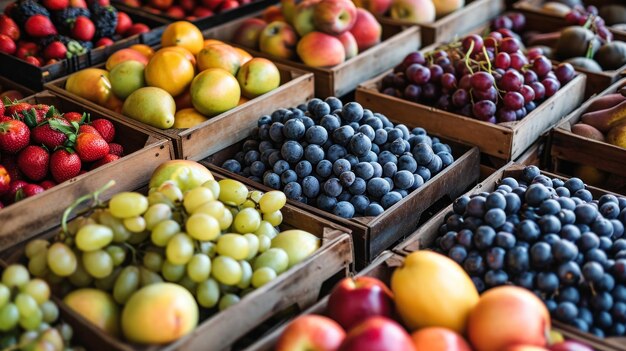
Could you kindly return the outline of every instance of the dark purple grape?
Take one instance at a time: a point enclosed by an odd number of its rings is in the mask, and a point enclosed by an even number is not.
[[[386,95],[398,97],[399,96],[395,88],[391,87],[390,87],[383,89],[382,93]]]
[[[463,39],[462,44],[463,47],[465,52],[470,51],[469,50],[473,43],[472,53],[477,53],[482,52],[483,45],[484,45],[482,37],[476,34],[473,34],[468,36]]]
[[[420,86],[413,84],[409,84],[404,90],[404,95],[403,95],[405,99],[410,101],[417,102],[419,99],[421,95],[422,90]]]
[[[502,28],[511,29],[513,28],[513,21],[509,18],[506,16],[498,16],[493,20],[492,24],[492,28],[497,30]]]
[[[468,91],[464,89],[457,89],[452,96],[452,104],[457,107],[462,107],[469,104],[470,102],[470,97]]]
[[[523,96],[525,105],[531,103],[535,98],[535,93],[533,89],[528,85],[523,85],[521,89],[520,90],[520,94]]]
[[[390,72],[391,73],[389,73],[383,77],[382,84],[382,88],[384,89],[389,87],[393,87],[394,84],[395,74]]]
[[[558,80],[561,84],[565,84],[574,78],[575,74],[575,71],[573,67],[570,63],[561,63],[556,67],[555,72],[556,76]]]
[[[521,70],[524,65],[528,64],[528,60],[523,54],[519,52],[515,52],[510,54],[511,59],[511,63],[510,67],[517,70]]]
[[[502,39],[500,43],[500,50],[506,52],[510,54],[515,53],[520,49],[520,44],[516,38],[511,37],[507,37],[507,38]]]
[[[538,81],[538,79],[537,75],[534,71],[530,70],[526,70],[523,74],[524,78],[524,83],[527,84],[529,84]]]
[[[497,102],[497,97],[498,97],[496,88],[492,86],[487,90],[483,91],[479,90],[476,90],[472,91],[472,96],[477,100],[488,100],[493,102]]]
[[[504,96],[503,99],[504,106],[508,109],[512,110],[516,110],[520,109],[524,106],[525,102],[524,96],[517,92],[508,91]]]
[[[442,87],[450,91],[456,89],[457,83],[456,77],[452,74],[448,73],[445,73],[441,75],[440,80]],[[435,66],[438,67],[440,66]]]
[[[506,91],[519,91],[523,84],[523,77],[518,71],[514,70],[508,70],[503,76],[499,83],[499,88],[500,88]]]
[[[497,111],[497,119],[498,123],[509,122],[513,122],[517,120],[517,116],[515,111],[504,108],[502,108]]]
[[[509,54],[505,52],[501,52],[497,54],[495,58],[494,65],[497,68],[508,69],[511,63],[511,59]]]
[[[439,90],[437,86],[432,83],[428,83],[422,86],[422,97],[425,99],[430,100],[434,100],[438,98],[439,94]]]
[[[458,87],[461,89],[469,90],[471,87],[471,82],[470,84],[471,79],[471,75],[467,74],[465,75],[463,75],[459,81]]]
[[[483,100],[479,101],[473,105],[472,110],[475,117],[481,120],[488,120],[495,116],[496,111],[496,107],[495,103],[489,100]]]
[[[430,65],[429,69],[430,71],[430,82],[435,82],[433,83],[439,82],[444,72],[441,66],[440,66],[436,64],[432,64],[434,65]]]
[[[535,100],[543,100],[543,99],[545,96],[545,88],[543,84],[539,82],[534,82],[530,84],[530,86],[533,90],[535,94]]]
[[[522,31],[524,28],[526,23],[526,19],[524,15],[518,12],[514,12],[510,14],[509,13],[508,17],[512,22],[512,30],[518,33]]]
[[[394,87],[397,89],[404,89],[404,88],[408,83],[405,75],[403,74],[405,73],[396,73],[396,75],[394,78]]]
[[[549,59],[548,59],[544,56],[538,56],[532,63],[533,70],[535,71],[540,78],[543,77],[551,71],[552,67],[552,65]]]
[[[407,55],[403,60],[402,65],[404,65],[404,67],[407,67],[413,64],[417,63],[422,65],[426,63],[425,57],[422,53],[417,51],[418,52],[413,52]]]
[[[470,79],[470,83],[472,88],[476,90],[485,91],[494,86],[494,79],[492,75],[486,72],[477,72],[472,75]]]
[[[549,78],[545,78],[547,79],[542,80],[541,84],[544,86],[545,90],[545,95],[546,97],[550,97],[554,95],[560,88],[560,83],[555,79]]]

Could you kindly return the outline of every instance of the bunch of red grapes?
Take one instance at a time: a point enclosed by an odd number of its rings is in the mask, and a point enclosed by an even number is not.
[[[610,43],[613,39],[613,33],[606,27],[604,19],[598,15],[598,9],[593,5],[585,7],[577,5],[570,12],[566,14],[565,19],[569,24],[574,25],[586,26],[595,33],[603,40]]]
[[[425,53],[415,52],[406,56],[401,64],[395,67],[394,71],[383,78],[381,91],[385,94],[424,104],[491,123],[513,122],[522,119],[542,102],[553,95],[565,84],[575,77],[574,67],[567,62],[554,67],[549,59],[543,55],[541,49],[531,49],[525,55],[522,51],[519,37],[509,28],[500,28],[483,37],[475,34],[467,36],[461,41],[452,42]],[[523,27],[523,22],[516,17],[518,26]]]

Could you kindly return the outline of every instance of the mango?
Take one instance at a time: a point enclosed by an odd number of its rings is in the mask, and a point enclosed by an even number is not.
[[[186,108],[176,112],[173,128],[180,128],[180,129],[193,127],[208,120],[209,119],[198,112],[193,108]]]
[[[66,82],[65,89],[69,92],[77,95],[99,105],[104,105],[107,101],[113,95],[112,90],[112,86],[109,77],[109,73],[105,70],[94,68],[87,68],[74,73],[69,76]]]
[[[609,132],[607,136],[607,141],[611,144],[619,147],[626,148],[626,123],[622,123],[613,127]]]
[[[174,100],[171,95],[162,89],[154,87],[146,87],[135,90],[126,100],[122,108],[122,113],[131,118],[157,128],[166,129],[171,128],[174,123],[176,107]]]
[[[594,127],[583,123],[579,123],[572,126],[571,129],[572,133],[588,138],[604,142],[605,140],[604,134],[598,130]]]
[[[63,301],[73,310],[84,318],[109,334],[116,337],[119,333],[119,311],[117,305],[110,294],[96,289],[78,289],[66,295]]]
[[[243,95],[248,98],[253,98],[266,93],[276,88],[280,85],[280,72],[274,63],[264,58],[254,58],[242,66],[237,75],[237,79],[241,88]]]
[[[150,179],[149,188],[157,188],[167,181],[172,181],[184,192],[200,186],[204,183],[215,178],[208,169],[197,162],[188,160],[171,160],[163,163],[155,169]]]
[[[582,122],[590,125],[596,128],[600,131],[606,133],[613,127],[617,125],[626,120],[626,101],[624,101],[610,108],[606,109],[583,114],[581,118]]]

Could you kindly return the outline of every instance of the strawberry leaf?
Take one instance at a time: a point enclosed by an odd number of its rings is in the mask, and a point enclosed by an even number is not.
[[[24,121],[27,126],[32,129],[33,128],[37,126],[37,113],[35,109],[31,108],[30,110],[23,112],[24,117]]]
[[[18,202],[22,200],[26,197],[22,188],[18,189],[15,195],[15,202]]]
[[[81,123],[85,123],[90,124],[91,122],[91,117],[89,113],[84,112],[81,119]]]

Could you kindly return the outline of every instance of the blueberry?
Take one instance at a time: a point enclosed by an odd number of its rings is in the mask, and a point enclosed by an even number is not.
[[[397,192],[395,191],[391,191],[382,196],[382,197],[380,201],[380,205],[385,209],[387,209],[391,207],[397,203],[402,200],[402,196]]]
[[[367,183],[367,191],[369,195],[375,198],[380,198],[390,191],[391,187],[387,181],[381,178],[371,178]]]
[[[303,147],[297,142],[292,140],[289,140],[284,143],[281,148],[281,154],[284,160],[291,163],[295,163],[299,161],[302,157],[304,153]]]
[[[233,159],[229,159],[222,164],[222,168],[223,168],[228,171],[235,173],[239,173],[241,170],[241,165],[238,161]]]
[[[471,198],[466,207],[466,215],[482,218],[483,218],[486,212],[486,200],[484,197],[479,196]]]
[[[337,198],[338,202],[345,201],[349,202],[350,201],[352,196],[348,191],[344,190]]]
[[[551,264],[552,260],[552,250],[550,245],[544,242],[537,242],[533,244],[530,250],[530,259],[533,267],[540,268],[547,267]]]
[[[473,237],[474,235],[472,231],[467,229],[463,229],[457,233],[457,243],[461,245],[468,249],[472,248],[473,246]]]
[[[529,269],[529,258],[528,249],[520,246],[516,246],[509,250],[506,256],[506,269],[509,273],[514,274],[519,274]]]
[[[575,201],[568,197],[559,197],[557,200],[562,209],[565,209],[573,211],[576,207],[576,205]]]
[[[294,182],[287,183],[283,189],[283,191],[288,199],[298,199],[302,194],[302,189],[300,184],[294,181]]]
[[[310,144],[323,145],[328,139],[328,132],[323,126],[319,125],[315,125],[307,129],[305,133],[305,140]]]
[[[626,303],[619,301],[618,302],[614,302],[614,304],[611,310],[612,314],[618,322],[622,322],[622,323],[626,322]]]
[[[527,289],[533,289],[534,285],[534,283],[535,273],[526,271],[528,272],[523,272],[517,275],[515,279],[514,280],[514,284],[523,287]]]
[[[317,207],[325,211],[332,211],[335,206],[337,203],[337,199],[334,197],[328,196],[324,194],[320,194],[317,198]]]
[[[356,213],[360,214],[364,214],[369,204],[369,200],[366,196],[362,195],[354,195],[350,201],[351,203],[354,207]]]
[[[350,140],[355,134],[355,132],[353,128],[349,126],[345,125],[335,129],[332,133],[332,139],[334,142],[343,146],[347,146]]]
[[[325,128],[328,133],[332,133],[337,128],[341,127],[341,123],[339,118],[333,115],[327,114],[320,119],[319,125],[324,128]]]
[[[576,219],[575,213],[571,210],[565,209],[563,209],[557,213],[556,216],[562,224],[571,224],[575,223]]]
[[[340,195],[343,189],[343,188],[338,178],[329,178],[323,185],[323,189],[325,194],[332,197],[336,197]]]
[[[397,171],[397,166],[395,163],[391,162],[388,162],[383,165],[383,176],[386,177],[393,177]]]
[[[266,170],[266,167],[264,163],[260,161],[254,161],[250,166],[250,173],[254,176],[258,177],[262,177]]]
[[[613,296],[615,301],[624,302],[626,302],[626,285],[618,284],[614,289],[612,293],[612,297]]]
[[[330,146],[327,153],[326,154],[328,160],[332,162],[334,162],[339,159],[344,158],[347,154],[347,150],[342,146],[337,144],[333,144],[335,145]]]
[[[343,172],[351,171],[351,165],[349,161],[345,159],[339,159],[333,162],[333,172],[336,176],[340,176]]]
[[[615,285],[615,280],[611,274],[605,273],[602,278],[598,282],[594,284],[594,288],[598,290],[608,291],[612,291]]]
[[[501,231],[496,234],[495,243],[495,245],[504,249],[510,249],[514,247],[516,242],[515,236],[513,234]]]
[[[527,182],[530,183],[533,179],[539,175],[540,175],[540,171],[538,167],[534,166],[528,166],[523,169],[522,174],[523,179]]]
[[[554,234],[547,234],[542,237],[542,240],[551,245],[552,245],[560,241],[561,239],[558,235]]]
[[[469,196],[465,195],[458,197],[453,203],[452,208],[454,212],[460,215],[462,215],[465,213],[467,204],[470,200]]]
[[[349,171],[345,171],[339,175],[339,178],[342,185],[346,187],[350,187],[354,182],[356,178],[355,174],[353,172]]]
[[[508,193],[504,196],[506,203],[505,207],[504,209],[506,214],[508,214],[508,215],[517,213],[521,207],[521,200],[519,196],[517,194],[513,193]]]
[[[374,168],[370,163],[366,162],[360,162],[355,165],[353,170],[356,176],[361,178],[365,180],[368,180],[373,177],[374,173]]]
[[[273,122],[278,122],[283,123],[288,120],[287,119],[288,115],[292,115],[292,112],[286,109],[282,108],[279,109],[274,111],[271,116]]]
[[[398,157],[389,151],[383,151],[379,154],[378,159],[380,164],[383,165],[387,163],[392,163],[396,164],[398,161]]]
[[[570,302],[574,304],[577,304],[580,300],[580,293],[577,287],[572,286],[568,286],[568,287],[561,288],[558,294],[558,298],[559,302],[566,302],[564,301]]]
[[[432,174],[436,174],[442,170],[443,166],[443,162],[441,158],[437,155],[434,155],[430,163],[429,162],[426,166],[430,171]]]
[[[320,102],[315,104],[315,106],[313,106],[313,111],[311,111],[314,116],[319,119],[322,118],[331,113],[332,110],[328,103],[322,102]],[[311,107],[310,105],[309,108]]]
[[[509,278],[506,272],[502,270],[490,270],[485,274],[484,279],[485,283],[487,287],[493,287],[503,285],[507,283],[509,279]]]
[[[560,240],[552,245],[552,249],[555,259],[560,262],[567,262],[573,260],[577,256],[578,252],[578,247],[573,243],[567,240]]]
[[[341,100],[336,97],[330,96],[331,97],[327,97],[324,101],[325,102],[328,104],[332,112],[333,111],[338,109],[342,109],[342,104]]]
[[[414,190],[420,187],[424,184],[424,180],[421,176],[417,174],[413,174],[413,182],[411,186],[411,187],[407,190],[410,191]]]
[[[557,195],[560,197],[570,197],[571,193],[570,192],[568,189],[562,186],[561,187],[557,187],[555,190]]]
[[[535,221],[526,219],[526,220],[521,221],[517,227],[517,237],[522,240],[532,243],[538,239],[540,235],[540,229],[538,225]]]
[[[365,193],[367,184],[366,181],[361,178],[356,177],[358,178],[355,178],[353,183],[351,184],[349,188],[349,192],[354,195],[361,195]]]
[[[285,170],[281,175],[281,182],[284,186],[285,185],[288,183],[297,181],[298,177],[295,171],[291,170]]]
[[[305,159],[311,163],[311,164],[316,165],[321,161],[324,159],[325,154],[323,148],[318,145],[313,144],[309,144],[305,149],[304,154]]]
[[[341,201],[336,204],[336,205],[332,211],[332,213],[340,217],[345,218],[351,218],[353,217],[355,213],[355,209],[353,205],[349,202],[345,201]]]
[[[599,236],[604,237],[611,237],[613,234],[613,226],[610,220],[604,218],[600,218],[591,224],[591,230]]]
[[[515,178],[511,177],[507,177],[503,179],[502,179],[500,183],[506,185],[507,185],[512,188],[515,188],[519,186],[519,184],[517,180]]]
[[[539,175],[532,179],[531,185],[532,184],[541,184],[549,188],[553,187],[553,185],[552,180],[548,177],[544,175]]]
[[[306,160],[301,160],[303,161],[298,162],[295,167],[295,171],[297,175],[298,178],[303,178],[310,175],[312,173],[313,169],[313,168],[310,162]]]
[[[424,143],[419,143],[413,148],[412,153],[416,161],[419,165],[426,166],[431,162],[436,155],[434,153],[432,149],[428,144]]]
[[[610,293],[605,291],[600,291],[602,292],[597,292],[592,296],[590,301],[591,305],[596,312],[603,311],[607,311],[611,309],[613,305],[614,300]]]
[[[574,284],[578,283],[582,274],[579,266],[576,262],[570,261],[560,265],[557,269],[557,273],[561,281],[565,284]]]
[[[370,203],[366,209],[365,214],[367,216],[377,216],[383,213],[384,211],[383,207],[378,204]]]
[[[273,169],[274,173],[280,175],[284,172],[290,169],[290,166],[288,162],[284,160],[279,160],[274,164]]]
[[[388,138],[388,136],[387,132],[383,129],[379,129],[375,130],[375,135],[373,140],[371,141],[377,145],[383,145],[387,142]]]
[[[548,199],[548,200],[543,201],[539,207],[539,214],[546,215],[554,215],[558,213],[561,209],[561,207],[558,201],[552,199]]]
[[[496,192],[495,192],[486,197],[486,208],[489,209],[500,209],[504,210],[506,208],[506,204],[507,204],[505,196],[503,194]]]
[[[600,212],[605,218],[609,219],[613,219],[617,218],[620,212],[619,205],[615,202],[606,202],[606,203],[600,205]]]
[[[482,257],[478,252],[472,251],[468,255],[463,264],[464,269],[471,275],[482,275],[485,270],[485,265],[484,261]]]
[[[598,248],[594,249],[592,249],[586,252],[585,255],[585,259],[588,261],[592,261],[596,262],[600,264],[604,267],[606,264],[607,260],[607,256],[605,252]]]
[[[571,193],[575,193],[577,191],[585,188],[585,186],[583,182],[580,178],[575,178],[575,177],[567,180],[564,185]]]
[[[593,196],[589,190],[585,189],[580,189],[573,194],[573,197],[578,198],[585,202],[590,202],[593,200]]]
[[[626,283],[626,259],[620,258],[621,259],[617,259],[612,269],[615,278],[618,282],[622,283]]]
[[[484,218],[485,222],[494,228],[498,228],[502,226],[506,221],[506,215],[505,213],[502,209],[498,208],[493,208],[489,210],[485,214]]]
[[[612,246],[613,245],[613,241],[608,237],[600,237],[600,246],[599,248],[603,251],[608,252]]]
[[[558,306],[555,312],[555,316],[558,320],[563,322],[568,323],[575,319],[578,313],[578,309],[576,305],[571,302],[567,301],[565,302],[561,302]]]
[[[319,182],[316,177],[311,176],[307,176],[303,178],[302,183],[302,191],[305,197],[314,198],[318,196],[320,191],[320,186]]]
[[[293,140],[300,140],[304,136],[305,132],[305,126],[300,120],[296,119],[290,119],[284,123],[282,131],[286,139]]]
[[[496,270],[504,268],[504,259],[507,251],[500,247],[492,247],[487,251],[486,258],[487,262],[487,266],[491,269]]]
[[[257,122],[257,126],[267,125],[272,123],[272,120],[271,116],[267,115],[262,115]]]
[[[357,133],[349,140],[349,147],[353,154],[359,157],[365,156],[370,152],[371,148],[371,142],[369,138],[362,133]]]
[[[274,189],[279,190],[281,187],[280,177],[278,174],[270,172],[266,172],[263,177],[263,183],[264,185]]]
[[[269,135],[271,140],[277,143],[280,143],[284,141],[283,129],[284,127],[282,123],[278,122],[274,122],[270,127],[269,131]]]
[[[545,200],[550,199],[550,194],[549,190],[545,186],[541,184],[536,183],[530,185],[527,190],[525,196],[526,203],[532,206],[538,206]]]
[[[372,166],[374,170],[373,177],[382,177],[383,171],[382,166],[377,162],[369,162]]]
[[[558,289],[559,285],[559,280],[558,276],[554,273],[550,272],[539,272],[536,277],[536,284],[538,289],[548,294],[552,294]]]
[[[459,264],[463,264],[467,256],[467,251],[463,246],[459,245],[455,245],[449,249],[448,254],[449,257]]]
[[[592,261],[585,263],[582,269],[582,274],[586,281],[591,282],[597,282],[602,279],[604,274],[604,270],[601,264],[597,262]]]

